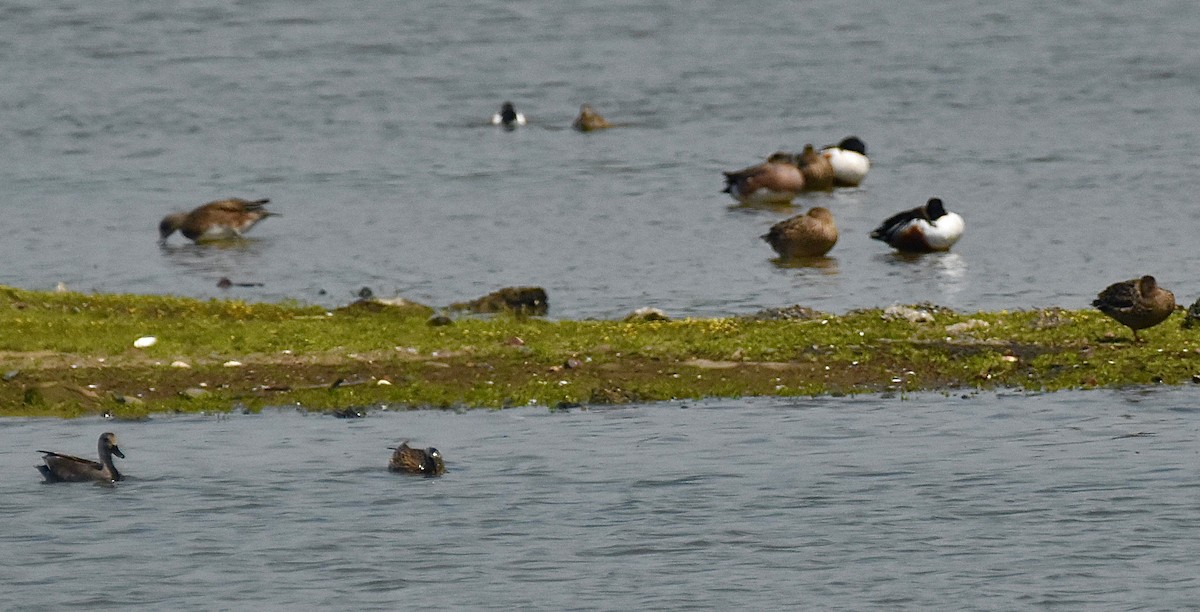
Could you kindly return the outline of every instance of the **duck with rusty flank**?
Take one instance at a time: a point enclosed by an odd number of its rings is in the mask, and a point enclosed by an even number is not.
[[[399,446],[394,448],[394,452],[389,462],[388,469],[392,472],[408,473],[429,476],[437,476],[445,473],[445,465],[440,451],[432,447],[425,449],[413,448],[409,446],[407,439]]]
[[[871,165],[866,150],[866,144],[859,138],[855,136],[849,136],[836,145],[826,146],[820,152],[830,163],[835,174],[834,185],[841,187],[855,187],[861,184],[869,170]]]
[[[1132,330],[1134,341],[1140,341],[1137,331],[1160,324],[1168,318],[1175,309],[1176,305],[1173,293],[1159,285],[1154,277],[1149,274],[1142,277],[1112,284],[1099,293],[1092,305],[1113,319]]]
[[[38,450],[43,456],[44,464],[36,466],[47,483],[64,482],[104,482],[109,483],[122,480],[123,476],[117,469],[112,460],[114,455],[123,459],[125,456],[118,446],[116,435],[107,431],[99,437],[98,448],[99,462],[50,451]]]
[[[961,237],[965,227],[962,217],[956,213],[947,211],[942,200],[938,198],[932,198],[923,206],[899,213],[887,219],[870,234],[871,239],[881,240],[900,251],[918,253],[948,251]]]
[[[204,204],[187,213],[175,213],[164,217],[159,226],[161,244],[165,242],[177,230],[190,240],[200,242],[239,238],[266,217],[279,215],[264,209],[270,199],[247,200],[239,198],[228,198]]]
[[[795,216],[775,224],[762,238],[784,259],[822,257],[831,250],[838,240],[838,232],[831,211],[823,207],[813,207],[804,214]]]

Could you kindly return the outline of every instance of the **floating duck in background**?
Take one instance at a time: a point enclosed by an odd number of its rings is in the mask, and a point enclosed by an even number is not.
[[[491,123],[494,125],[500,125],[509,130],[513,130],[517,127],[526,125],[527,121],[525,117],[522,113],[516,112],[514,106],[509,100],[503,103],[500,111],[492,116]]]
[[[39,450],[43,455],[44,465],[36,466],[47,483],[60,482],[114,482],[124,479],[113,463],[112,456],[126,458],[118,446],[115,434],[107,431],[99,437],[98,448],[99,462],[49,451]]]
[[[177,229],[187,238],[197,242],[239,238],[266,217],[279,215],[263,208],[270,199],[248,200],[237,198],[230,198],[207,203],[187,213],[177,213],[166,216],[159,224],[160,242],[164,243]]]
[[[1140,341],[1137,331],[1158,325],[1167,319],[1175,309],[1175,302],[1173,293],[1159,286],[1154,276],[1146,275],[1139,278],[1115,283],[1104,289],[1091,304],[1100,311],[1132,330],[1135,341]]]
[[[585,103],[581,106],[579,114],[572,124],[573,128],[582,132],[586,132],[604,129],[611,127],[607,120],[593,109],[590,105]]]
[[[728,193],[736,200],[744,204],[789,204],[796,195],[804,190],[804,177],[793,154],[778,151],[769,157],[766,162],[731,172],[724,172],[726,185],[722,192]]]
[[[865,177],[870,168],[870,161],[866,153],[866,144],[856,136],[851,136],[844,139],[836,146],[831,145],[822,149],[821,153],[830,163],[835,174],[835,186],[852,187],[858,186]]]
[[[780,256],[786,259],[823,256],[831,250],[838,240],[838,232],[831,212],[823,207],[813,207],[804,214],[795,216],[775,224],[768,233],[762,236]]]
[[[832,190],[835,183],[835,171],[829,159],[816,152],[812,144],[807,144],[797,158],[797,164],[804,178],[804,191],[825,191]]]
[[[441,453],[435,448],[421,449],[409,447],[407,440],[395,448],[388,467],[389,471],[435,476],[443,474],[445,467]]]
[[[921,253],[925,252],[946,251],[959,240],[964,230],[964,220],[956,213],[946,211],[942,199],[932,198],[923,206],[896,214],[886,220],[870,234],[871,238],[883,241],[901,251]]]

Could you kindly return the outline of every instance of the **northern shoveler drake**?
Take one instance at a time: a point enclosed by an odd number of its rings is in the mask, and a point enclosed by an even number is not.
[[[956,213],[946,211],[942,199],[932,198],[923,206],[899,213],[887,219],[870,234],[871,238],[883,241],[900,251],[913,252],[924,252],[947,251],[958,241],[964,230],[964,222],[961,216]]]
[[[829,252],[838,240],[838,232],[831,212],[825,207],[813,207],[804,214],[795,216],[775,224],[768,233],[762,236],[782,258],[820,257]]]
[[[177,230],[187,238],[197,242],[235,238],[239,238],[264,218],[279,214],[267,211],[263,206],[271,200],[265,199],[250,201],[239,198],[230,198],[205,204],[187,213],[177,213],[166,216],[159,224],[160,242],[165,243],[168,237]]]
[[[827,191],[833,189],[835,178],[835,172],[829,160],[817,152],[811,144],[807,144],[797,158],[797,162],[805,181],[804,191]]]
[[[587,132],[609,128],[610,126],[606,119],[594,110],[590,105],[585,103],[581,106],[579,114],[572,124],[572,127],[582,132]]]
[[[435,448],[422,449],[409,447],[407,440],[395,448],[388,467],[389,471],[435,476],[443,474],[445,467],[441,453]]]
[[[507,129],[512,130],[519,126],[524,126],[527,122],[525,117],[522,113],[516,112],[514,106],[509,100],[503,103],[500,111],[492,116],[491,123],[494,125],[501,125]]]
[[[1104,289],[1092,303],[1094,307],[1132,330],[1135,341],[1140,341],[1137,331],[1158,325],[1167,319],[1176,308],[1173,293],[1158,285],[1156,279],[1149,274],[1139,278],[1115,283]]]
[[[49,451],[38,450],[43,454],[44,465],[36,465],[46,482],[114,482],[124,479],[113,463],[112,456],[126,458],[117,445],[115,433],[107,432],[100,436],[98,443],[99,462]]]
[[[870,168],[870,161],[867,156],[865,143],[856,136],[851,136],[844,139],[837,145],[828,146],[822,149],[821,153],[831,164],[835,174],[835,186],[850,187],[858,186],[865,177]]]
[[[783,152],[778,152],[771,155],[766,162],[731,172],[724,172],[726,185],[722,192],[728,193],[736,200],[744,204],[789,204],[799,192],[804,191],[805,181],[794,155]]]

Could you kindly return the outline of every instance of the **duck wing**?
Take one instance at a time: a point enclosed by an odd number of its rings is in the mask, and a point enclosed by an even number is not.
[[[55,462],[64,465],[76,466],[79,468],[88,468],[98,470],[102,470],[104,466],[100,462],[50,451],[38,450],[37,452],[43,453],[43,459],[50,463]]]
[[[923,219],[928,220],[923,208],[917,208],[898,213],[890,217],[884,221],[875,229],[871,232],[870,237],[874,239],[888,241],[894,233],[914,220]]]
[[[210,203],[206,206],[212,209],[233,213],[252,212],[263,211],[265,203],[269,203],[269,199],[261,199],[252,201],[239,198],[230,198],[228,199],[215,201]]]
[[[1102,291],[1092,305],[1102,311],[1128,309],[1132,308],[1139,302],[1141,295],[1136,282],[1132,280],[1113,284]]]

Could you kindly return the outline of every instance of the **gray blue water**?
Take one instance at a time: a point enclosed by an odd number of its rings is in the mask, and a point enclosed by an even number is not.
[[[362,286],[438,306],[509,285],[542,285],[549,292],[552,318],[615,317],[645,305],[678,316],[727,315],[798,303],[828,311],[928,301],[963,310],[1086,305],[1107,283],[1151,272],[1185,304],[1200,293],[1194,250],[1200,72],[1200,16],[1192,2],[835,2],[470,2],[452,3],[271,1],[144,3],[17,0],[0,7],[1,285],[342,305]],[[1012,609],[1017,608],[1182,609],[1198,599],[1196,391],[1185,389],[1068,393],[718,401],[555,413],[533,408],[495,412],[378,412],[354,422],[281,410],[257,416],[159,417],[143,422],[0,420],[0,609],[396,609],[400,607],[588,609]],[[794,211],[743,210],[721,193],[721,171],[748,166],[774,150],[832,143],[851,133],[866,140],[874,166],[862,187],[798,199]],[[245,243],[221,248],[155,244],[161,216],[225,196],[268,197],[283,216],[265,220]],[[866,235],[878,222],[935,195],[966,219],[967,233],[949,254],[902,260]],[[815,204],[831,208],[843,235],[825,267],[781,267],[759,235],[775,222]],[[113,488],[37,485],[37,448],[90,455],[99,432],[119,434],[130,479]],[[443,449],[451,472],[438,480],[400,479],[384,470],[389,447],[406,438]],[[623,127],[585,136],[567,128],[584,101]],[[532,123],[511,134],[484,124],[508,98]],[[217,289],[221,277],[263,286]]]
[[[0,422],[0,555],[5,609],[572,609],[1011,609],[1057,607],[1076,609],[1190,609],[1200,594],[1200,533],[1196,391],[1179,389],[1020,394],[717,401],[556,412],[535,408],[468,412],[375,412],[355,421],[285,410],[255,415],[157,417],[145,423],[8,419]],[[114,486],[38,484],[38,447],[90,455],[100,431],[115,430],[127,459],[117,461],[129,479]],[[387,473],[389,448],[404,439],[442,449],[449,471],[437,480]]]

